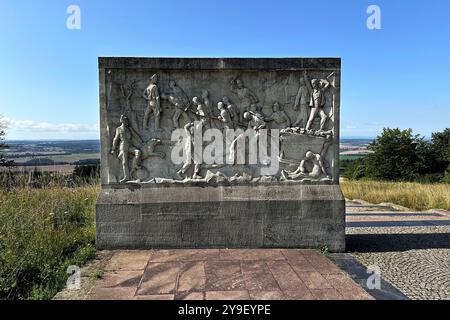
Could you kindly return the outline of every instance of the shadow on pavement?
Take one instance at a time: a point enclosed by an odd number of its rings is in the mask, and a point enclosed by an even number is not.
[[[346,235],[346,252],[358,252],[362,253],[369,252],[381,252],[404,251],[418,249],[450,249],[450,233],[432,233],[420,234],[356,234]]]

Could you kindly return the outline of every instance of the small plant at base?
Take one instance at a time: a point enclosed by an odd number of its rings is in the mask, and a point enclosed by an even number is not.
[[[99,279],[103,278],[104,272],[104,270],[97,270],[92,272],[91,272],[89,276],[90,278],[95,279]]]
[[[329,254],[329,249],[327,245],[324,245],[319,248],[322,254],[326,256],[327,255]]]

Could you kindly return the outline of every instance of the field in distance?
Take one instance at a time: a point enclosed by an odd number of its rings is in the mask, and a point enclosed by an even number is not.
[[[15,171],[25,171],[34,170],[35,167],[42,171],[71,172],[76,164],[94,164],[99,163],[100,155],[100,140],[88,140],[46,141],[16,140],[7,142],[10,147],[4,151],[5,157],[10,160],[14,160],[16,167],[12,169]],[[368,154],[367,146],[373,139],[341,139],[340,150],[340,156],[342,160],[354,160]]]
[[[5,158],[9,160],[13,160],[16,166],[11,170],[18,171],[28,171],[37,168],[41,171],[72,172],[76,164],[94,164],[99,163],[100,155],[100,144],[99,140],[84,140],[52,141],[42,141],[18,140],[16,141],[7,141],[9,148],[4,151]]]

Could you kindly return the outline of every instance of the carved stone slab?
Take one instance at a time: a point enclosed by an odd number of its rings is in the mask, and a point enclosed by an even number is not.
[[[339,107],[340,97],[340,59],[272,58],[268,59],[170,58],[99,58],[100,88],[102,166],[101,175],[103,184],[132,183],[164,183],[209,185],[275,182],[279,183],[338,184]],[[182,132],[188,124],[192,123],[190,130],[193,138],[192,130],[196,121],[200,123],[204,137],[207,129],[214,129],[223,134],[222,161],[216,158],[214,163],[179,161],[174,163],[173,154],[180,143],[173,136],[175,128]],[[237,142],[233,145],[233,138],[225,138],[227,130],[237,130],[234,139],[238,137],[238,129],[247,131],[250,127],[243,152],[248,159],[252,142],[257,144],[260,153],[261,143],[266,142],[268,159],[257,158],[256,163],[249,161],[241,162],[228,160],[233,157],[237,160]],[[193,143],[193,153],[204,154],[211,142]],[[307,152],[313,153],[310,158],[306,157]]]
[[[339,187],[339,162],[340,58],[99,58],[101,154],[101,171],[102,191],[97,203],[97,246],[103,248],[222,247],[316,247],[325,245],[332,251],[343,251],[345,234],[344,199]]]

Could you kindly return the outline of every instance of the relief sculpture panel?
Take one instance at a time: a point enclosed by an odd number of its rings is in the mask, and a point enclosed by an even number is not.
[[[340,59],[305,59],[299,58],[285,59],[285,65],[278,59],[260,59],[248,62],[243,59],[100,58],[101,143],[102,147],[102,183],[107,185],[137,183],[142,184],[196,184],[200,185],[273,183],[288,184],[338,184],[338,155],[340,92]]]

